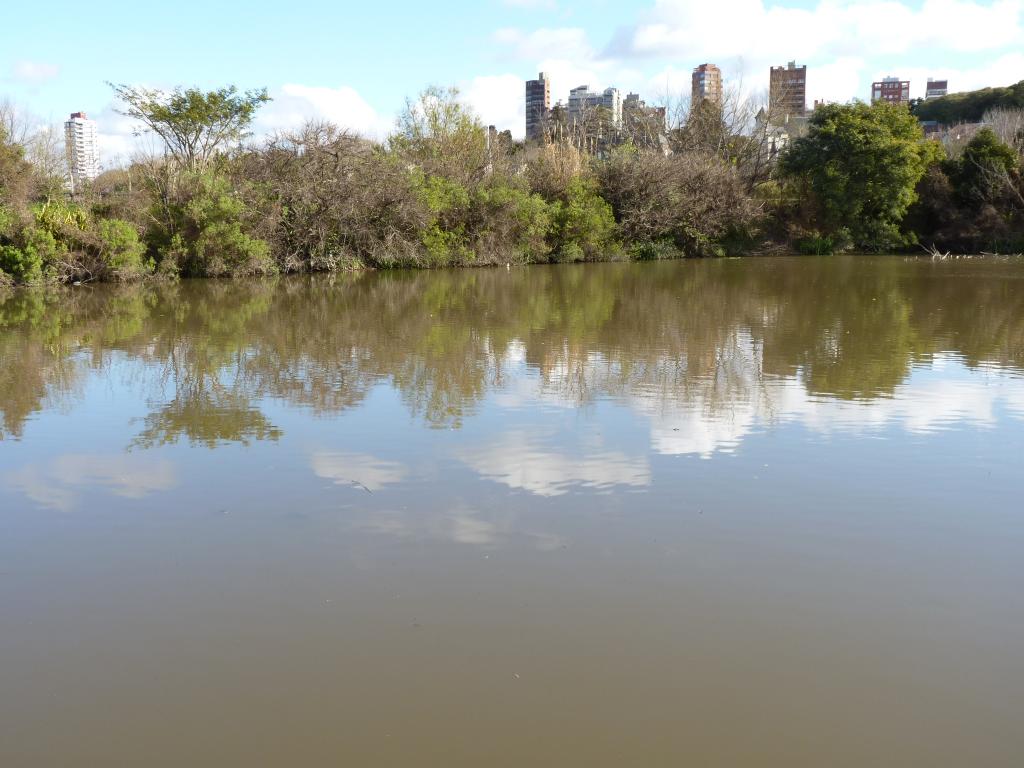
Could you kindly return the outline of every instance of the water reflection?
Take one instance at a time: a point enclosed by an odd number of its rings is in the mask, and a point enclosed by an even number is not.
[[[114,376],[146,397],[148,411],[130,444],[143,449],[183,441],[206,446],[279,440],[284,430],[267,411],[272,401],[327,417],[360,406],[378,384],[395,390],[409,413],[432,428],[462,428],[490,395],[501,408],[541,404],[573,408],[607,400],[621,401],[650,419],[652,444],[658,453],[701,453],[733,449],[755,425],[793,419],[820,428],[898,423],[909,429],[930,429],[962,419],[982,422],[1000,398],[1019,405],[1018,387],[991,388],[991,383],[1019,375],[1024,357],[1024,265],[1010,261],[947,264],[891,259],[785,259],[364,275],[254,283],[193,283],[7,295],[0,307],[0,436],[20,439],[33,415],[54,407],[76,408],[86,383]],[[553,488],[533,469],[518,477],[493,469],[511,450],[526,467],[558,465],[511,433],[476,458],[481,473],[547,494]],[[631,486],[643,483],[644,469],[637,461],[611,453],[602,460],[610,466],[575,467],[580,483],[597,474]],[[918,381],[911,370],[935,370],[961,366],[963,380]]]
[[[319,451],[312,455],[311,464],[314,474],[319,477],[330,480],[338,485],[352,486],[371,492],[399,482],[406,477],[407,471],[401,464],[366,455],[347,453]]]
[[[606,449],[601,444],[591,446],[575,455],[544,448],[542,441],[523,430],[513,430],[502,433],[495,441],[482,445],[472,445],[458,451],[459,458],[483,478],[500,483],[510,488],[523,490],[544,497],[561,496],[576,486],[605,492],[615,488],[641,487],[651,484],[651,474],[646,456],[628,456],[619,451]]]
[[[0,475],[0,480],[5,487],[22,494],[40,506],[64,512],[73,511],[82,492],[91,487],[99,488],[119,497],[138,500],[156,492],[169,490],[178,485],[174,465],[166,460],[155,460],[129,455],[63,454],[43,465],[28,464]]]
[[[1011,765],[1024,750],[1019,734],[1024,613],[1021,591],[1024,413],[1024,262],[982,260],[958,263],[866,258],[622,264],[75,289],[58,295],[22,292],[0,298],[0,765],[189,765],[208,753],[216,765],[490,765],[498,753],[515,765]]]

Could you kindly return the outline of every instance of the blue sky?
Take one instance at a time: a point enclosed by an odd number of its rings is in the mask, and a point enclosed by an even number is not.
[[[252,2],[232,8],[210,0],[147,4],[100,0],[86,19],[80,3],[52,0],[43,6],[21,2],[6,10],[0,37],[0,93],[47,122],[60,122],[68,111],[83,109],[99,120],[107,157],[129,151],[131,126],[113,112],[107,80],[156,86],[237,84],[241,87],[267,86],[276,100],[260,116],[260,131],[284,128],[310,117],[325,117],[377,136],[386,131],[405,98],[429,84],[457,84],[485,121],[522,134],[522,81],[542,68],[552,73],[556,99],[581,83],[639,91],[651,102],[688,89],[689,70],[703,61],[717,62],[727,76],[750,92],[767,88],[767,67],[794,59],[809,65],[809,97],[843,101],[867,95],[871,80],[889,73],[913,80],[913,95],[922,94],[927,76],[948,77],[954,90],[1024,80],[1024,0],[935,0],[850,2],[846,0],[724,0],[717,2],[682,0],[451,0],[442,4],[415,2]]]

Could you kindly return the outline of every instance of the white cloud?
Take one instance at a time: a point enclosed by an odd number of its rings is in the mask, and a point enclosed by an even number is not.
[[[39,505],[61,511],[72,510],[83,488],[98,487],[114,495],[131,499],[140,499],[153,493],[173,488],[178,483],[173,464],[164,460],[155,460],[127,455],[100,455],[70,454],[57,457],[47,466],[28,465],[3,477],[4,485],[23,494]]]
[[[360,487],[373,492],[401,481],[406,477],[407,471],[403,465],[364,454],[329,452],[316,452],[311,458],[312,469],[317,476],[331,481],[338,485]]]
[[[899,69],[900,78],[911,80],[911,97],[924,97],[928,78],[941,79],[948,79],[952,91],[965,91],[995,86],[1005,86],[1024,79],[1024,53],[1012,52],[1001,56],[991,61],[967,68],[928,68],[916,67]],[[875,77],[882,75],[876,72]]]
[[[589,60],[595,57],[595,51],[590,44],[585,29],[572,27],[552,28],[544,27],[528,33],[516,28],[506,28],[498,30],[495,34],[496,42],[509,48],[517,58],[539,60],[549,58],[553,52],[557,52],[557,57],[570,60]]]
[[[486,125],[494,125],[500,130],[511,130],[514,136],[521,137],[524,132],[525,121],[524,86],[524,79],[516,75],[507,74],[487,77],[477,77],[461,86],[461,96],[465,103],[472,107]]]
[[[761,59],[769,48],[788,57],[811,58],[825,53],[833,55],[894,54],[937,47],[962,52],[992,51],[1020,43],[1024,36],[1021,25],[1024,8],[1023,0],[1001,0],[990,4],[961,0],[927,0],[917,8],[890,0],[870,0],[866,2],[842,2],[823,0],[812,8],[789,8],[779,5],[769,5],[763,0],[736,0],[726,3],[696,3],[689,0],[658,0],[652,10],[642,15],[640,22],[619,32],[608,53],[618,56],[700,56],[701,52],[718,57],[741,55]]]
[[[618,451],[604,450],[590,450],[578,457],[547,450],[540,446],[523,431],[515,431],[503,435],[490,444],[460,453],[459,458],[484,478],[544,497],[562,496],[577,486],[600,491],[607,491],[617,486],[643,487],[651,483],[651,474],[646,456],[630,457]]]
[[[54,64],[43,62],[37,62],[26,60],[21,60],[14,63],[12,70],[13,78],[18,81],[33,85],[39,85],[55,78],[59,75],[60,67]]]
[[[1023,417],[1024,390],[1019,379],[995,369],[985,375],[968,374],[962,361],[954,356],[937,356],[931,367],[945,370],[942,380],[919,373],[896,388],[891,397],[858,400],[818,397],[808,390],[800,375],[778,378],[762,378],[760,352],[753,345],[746,350],[750,360],[739,380],[729,380],[729,392],[703,391],[677,403],[631,397],[630,406],[650,419],[652,448],[658,453],[675,455],[692,454],[704,457],[735,450],[747,436],[767,426],[780,423],[797,423],[818,434],[864,434],[894,427],[913,434],[925,434],[966,425],[978,429],[997,425],[996,410],[1004,404],[1015,417]],[[736,391],[746,394],[741,397],[730,396]]]
[[[309,119],[327,120],[339,126],[352,130],[370,138],[382,139],[394,125],[392,119],[382,116],[354,89],[348,86],[335,88],[294,84],[287,84],[271,91],[272,102],[261,109],[257,116],[256,127],[258,132],[265,133],[299,127]]]

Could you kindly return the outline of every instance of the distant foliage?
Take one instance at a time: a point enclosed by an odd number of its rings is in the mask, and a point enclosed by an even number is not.
[[[946,173],[950,178],[960,202],[965,206],[976,209],[997,197],[1003,189],[1006,179],[1016,171],[1020,159],[1011,147],[1001,141],[991,129],[983,128],[969,141],[960,157],[945,164]]]
[[[933,164],[918,188],[919,201],[910,212],[905,226],[923,243],[945,250],[1008,252],[1024,252],[1024,187],[1020,155],[987,127],[973,135],[959,155]]]
[[[1024,109],[1024,80],[1010,86],[989,88],[961,93],[956,93],[918,103],[914,109],[914,115],[921,120],[933,120],[945,125],[955,125],[961,123],[975,123],[981,121],[986,112],[995,109]]]

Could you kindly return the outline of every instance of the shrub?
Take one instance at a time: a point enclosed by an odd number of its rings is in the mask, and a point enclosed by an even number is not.
[[[421,238],[430,266],[447,266],[459,263],[472,263],[475,259],[475,254],[468,244],[466,234],[466,225],[472,201],[469,190],[462,183],[437,175],[426,175],[417,169],[413,174],[413,183],[421,202],[431,214],[431,221],[422,229]]]
[[[564,198],[572,182],[579,178],[591,178],[588,158],[584,153],[573,145],[563,142],[546,144],[530,149],[526,156],[526,177],[531,189],[550,201]]]
[[[186,175],[164,217],[163,226],[156,236],[164,240],[158,247],[162,261],[171,261],[160,271],[166,274],[179,272],[187,276],[267,275],[275,273],[276,269],[267,243],[246,233],[243,228],[248,222],[250,212],[227,178],[211,172]]]
[[[125,281],[139,278],[152,271],[152,263],[145,258],[146,246],[139,241],[138,232],[130,223],[117,219],[101,220],[98,226],[98,235],[101,255],[104,265],[116,279]]]
[[[615,218],[611,206],[599,195],[595,184],[578,177],[571,181],[566,191],[565,199],[556,201],[552,204],[551,221],[551,237],[556,260],[564,261],[596,260],[611,257],[617,251]]]
[[[847,250],[850,246],[848,235],[845,231],[840,230],[829,234],[823,234],[817,231],[812,231],[794,238],[794,243],[798,252],[803,255],[829,255]]]
[[[0,241],[9,240],[14,236],[15,232],[16,218],[14,212],[9,208],[0,203]]]
[[[723,240],[752,227],[758,217],[758,208],[745,189],[735,170],[715,155],[697,152],[666,157],[656,152],[619,151],[597,168],[603,197],[611,203],[624,241],[637,246],[649,243],[668,243],[684,255],[705,256],[720,254]],[[660,246],[653,249],[663,255],[669,252]],[[649,257],[653,250],[643,252]]]
[[[513,262],[518,263],[529,263],[545,259],[550,250],[546,237],[551,225],[549,206],[543,198],[511,183],[504,179],[497,179],[478,188],[473,195],[474,216],[480,221],[480,226],[473,234],[474,248],[478,260],[489,263]]]
[[[12,245],[0,246],[0,271],[8,275],[10,280],[20,283],[32,283],[40,281],[42,276],[42,261],[38,252],[34,250],[22,249]]]
[[[33,206],[33,213],[36,224],[54,235],[68,231],[87,231],[90,222],[88,214],[77,205],[63,200],[48,200],[44,203]]]
[[[646,241],[634,244],[630,247],[629,254],[632,259],[639,261],[650,261],[676,259],[686,255],[673,242],[665,240],[658,240],[654,241]]]
[[[997,199],[1011,183],[1018,164],[1017,154],[1012,148],[1001,141],[990,128],[982,128],[969,141],[960,157],[945,164],[945,170],[953,185],[954,193],[961,204],[969,208],[976,209],[982,205]]]

